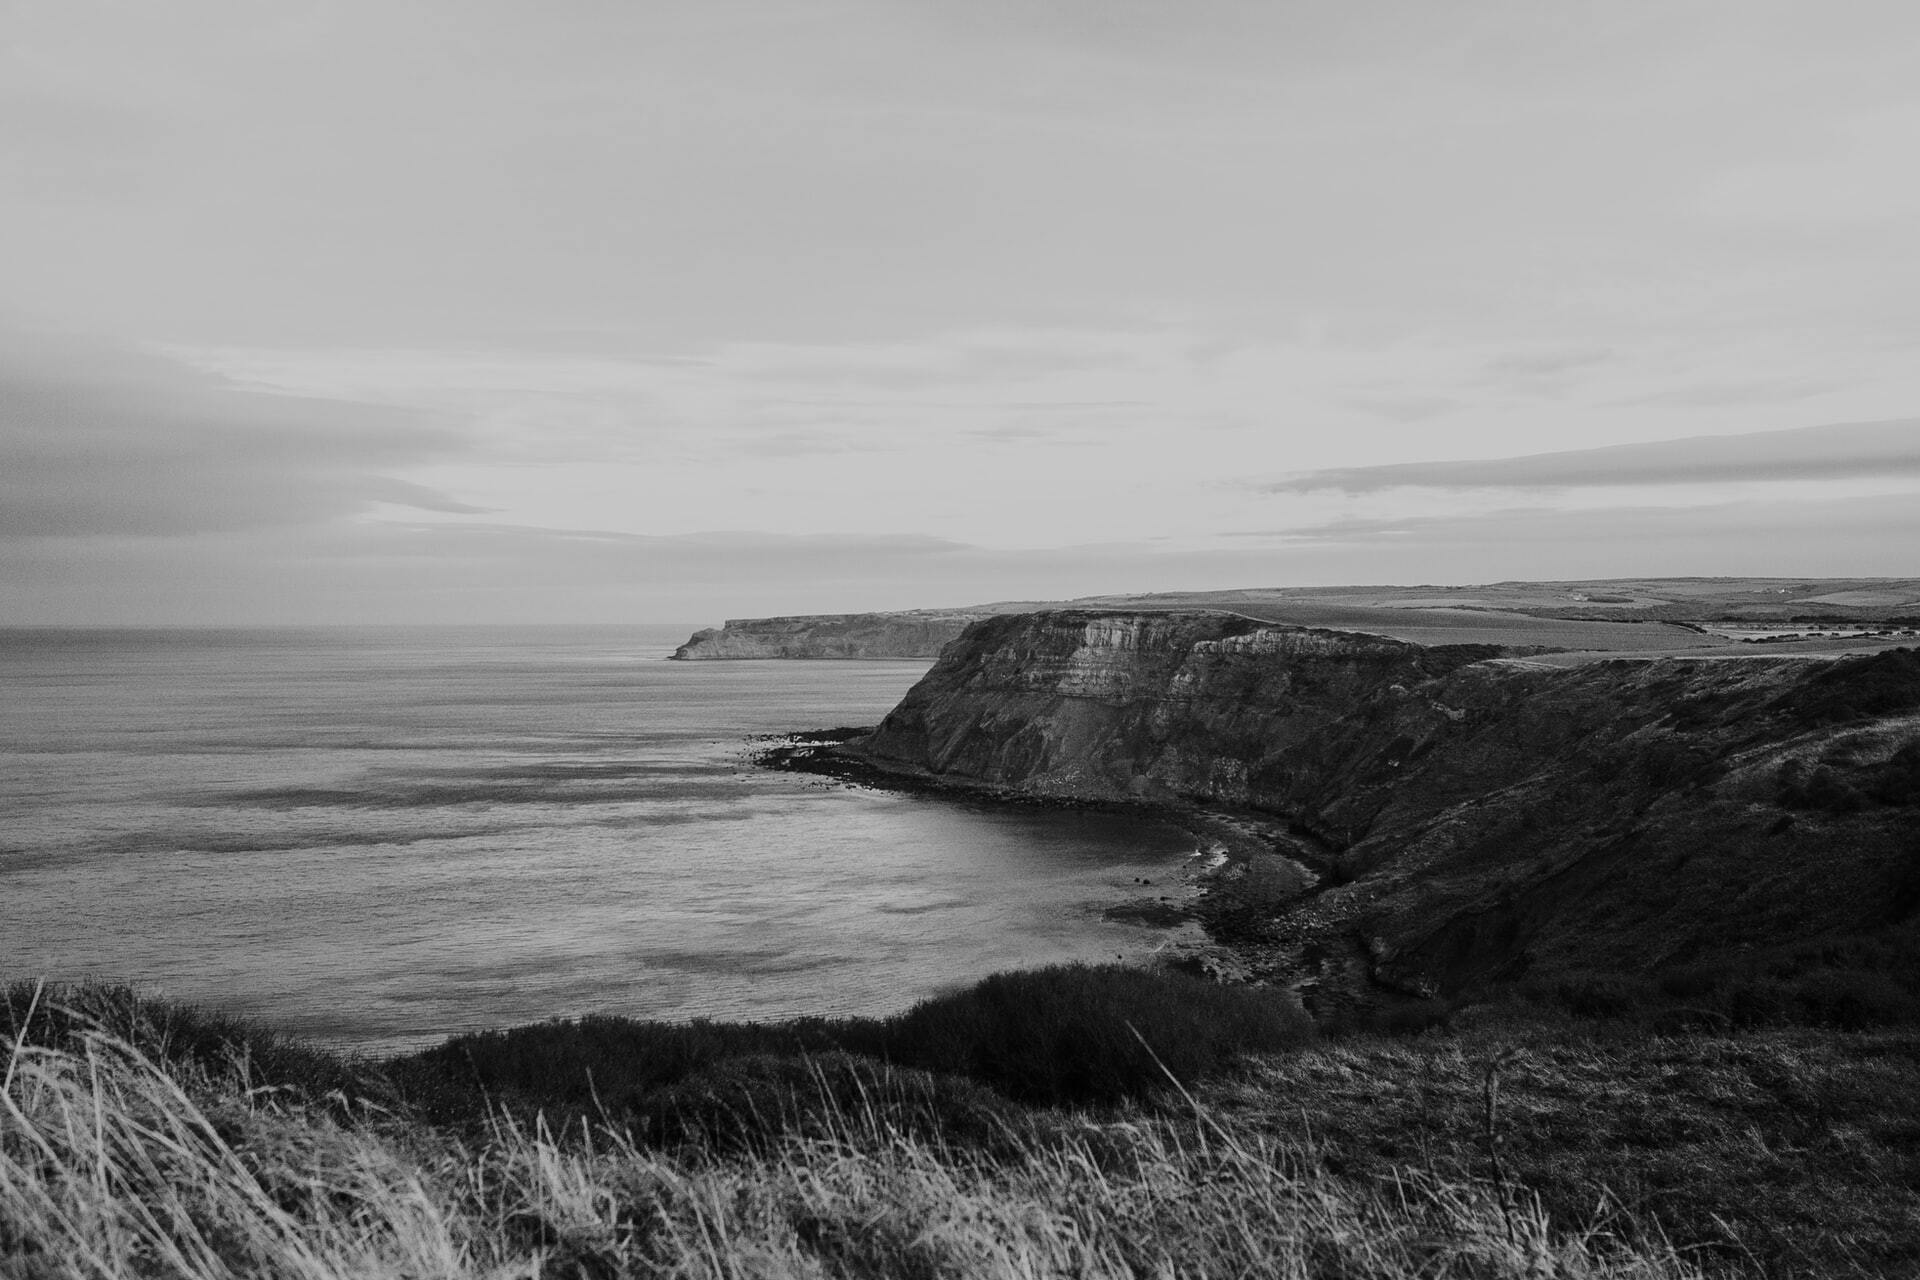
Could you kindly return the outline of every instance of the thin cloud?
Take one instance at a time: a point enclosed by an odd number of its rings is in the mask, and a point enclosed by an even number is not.
[[[1316,548],[1351,547],[1387,557],[1462,557],[1479,572],[1504,573],[1493,568],[1546,547],[1569,577],[1661,572],[1675,544],[1694,549],[1689,572],[1762,576],[1779,572],[1893,576],[1911,570],[1907,549],[1920,539],[1920,505],[1904,494],[1804,501],[1745,500],[1676,507],[1630,505],[1571,511],[1537,505],[1448,515],[1343,519],[1308,528],[1228,535],[1309,553]],[[1540,576],[1537,569],[1512,576]]]
[[[1501,488],[1524,489],[1828,480],[1920,476],[1920,418],[1722,436],[1712,436],[1495,459],[1405,463],[1312,471],[1260,486],[1266,493],[1291,494],[1331,491],[1358,494],[1403,487],[1451,489]]]
[[[755,570],[786,570],[795,565],[876,566],[976,551],[967,545],[939,538],[907,534],[832,534],[788,535],[752,530],[726,530],[668,535],[649,535],[607,530],[555,528],[494,522],[439,523],[390,521],[356,531],[358,554],[376,558],[416,558],[425,553],[449,563],[464,560],[496,563],[509,558],[541,563],[552,557],[590,557],[619,561],[632,570],[672,571],[723,564]]]
[[[257,392],[143,351],[66,336],[0,330],[0,537],[174,536],[318,523],[358,514],[378,503],[458,515],[482,510],[390,472],[457,456],[465,449],[459,437],[427,415],[389,407]]]
[[[1843,384],[1823,379],[1767,379],[1713,383],[1674,389],[1617,401],[1624,406],[1660,406],[1705,407],[1758,405],[1789,403],[1809,399],[1839,390]]]
[[[1518,352],[1495,358],[1486,365],[1485,372],[1489,379],[1498,382],[1506,382],[1554,377],[1607,362],[1614,354],[1610,347],[1586,347],[1570,349]]]
[[[1397,422],[1419,421],[1446,414],[1462,407],[1462,403],[1450,397],[1406,395],[1398,396],[1380,395],[1352,396],[1344,402],[1347,406],[1372,415]]]
[[[729,617],[1068,599],[1089,594],[1241,588],[1263,584],[1489,581],[1545,577],[1619,577],[1672,571],[1674,546],[1688,547],[1687,572],[1706,574],[1898,575],[1912,570],[1907,549],[1920,541],[1920,505],[1902,496],[1862,500],[1735,503],[1703,508],[1517,509],[1389,522],[1348,521],[1301,535],[1183,547],[1145,543],[994,549],[924,538],[723,533],[664,537],[480,523],[341,522],[192,539],[125,539],[108,553],[84,540],[0,540],[0,613],[66,623],[714,621]]]
[[[430,487],[389,477],[368,476],[361,477],[358,485],[362,499],[420,510],[448,514],[480,515],[494,513],[496,509],[460,502]]]

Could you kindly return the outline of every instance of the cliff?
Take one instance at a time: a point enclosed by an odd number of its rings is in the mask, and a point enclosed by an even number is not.
[[[1920,658],[1909,648],[1844,659],[1607,660],[1569,668],[1543,666],[1486,646],[1426,647],[1376,636],[1268,624],[1224,614],[1058,612],[991,618],[973,625],[855,752],[886,768],[1049,795],[1203,802],[1248,807],[1287,821],[1297,838],[1277,851],[1300,867],[1291,890],[1249,903],[1232,925],[1260,974],[1292,982],[1322,1008],[1401,995],[1459,995],[1526,975],[1640,971],[1720,960],[1800,941],[1915,929],[1920,882]]]
[[[722,628],[699,631],[675,653],[676,658],[931,658],[970,621],[990,616],[1047,611],[1123,614],[1223,612],[1277,626],[1363,632],[1425,645],[1487,644],[1654,656],[1717,648],[1734,653],[1763,632],[1768,640],[1798,649],[1863,650],[1900,643],[1896,624],[1920,624],[1920,579],[1638,579],[1607,582],[1500,583],[1474,586],[1267,588],[1086,597],[1061,603],[1000,602],[941,609],[729,620]],[[1803,622],[1823,610],[1849,639],[1794,640],[1769,629]]]
[[[674,660],[933,658],[970,623],[986,615],[978,612],[918,610],[901,612],[798,616],[727,620],[722,628],[697,631],[671,655]]]

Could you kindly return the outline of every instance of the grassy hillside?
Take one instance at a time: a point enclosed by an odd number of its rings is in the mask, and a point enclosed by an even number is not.
[[[1920,1266],[1920,1038],[1911,1029],[1847,1032],[1782,1025],[1730,1034],[1655,1035],[1642,1023],[1519,1010],[1415,1037],[1352,1035],[1243,1057],[1234,1045],[1192,1079],[1089,1108],[1025,1105],[982,1082],[837,1051],[780,1049],[767,1029],[555,1022],[383,1064],[340,1059],[234,1022],[100,988],[42,992],[18,985],[6,994],[0,1068],[0,1275],[13,1276],[1196,1276],[1485,1277],[1904,1276]],[[1189,984],[1058,971],[1001,985],[1001,997],[1031,1010],[1104,992],[1105,1043],[1166,1030]],[[701,1046],[641,1096],[679,1124],[653,1132],[622,1102],[583,1114],[576,1091],[656,1069],[675,1038]],[[440,1095],[438,1117],[419,1098],[420,1077],[460,1063],[498,1082],[511,1044],[521,1064],[513,1099]],[[1038,1024],[994,1028],[1008,1054],[1054,1053]]]
[[[1145,611],[1224,610],[1270,622],[1368,632],[1427,645],[1467,643],[1551,647],[1568,651],[1552,661],[1566,665],[1595,661],[1609,654],[1652,656],[1871,652],[1904,639],[1909,644],[1920,624],[1920,579],[1637,578],[1454,585],[1290,587],[1094,596],[1063,603],[1022,605],[1023,610],[1070,607]],[[1800,641],[1784,636],[1761,648],[1742,642],[1771,627],[1800,632],[1824,628],[1866,629],[1886,635]]]

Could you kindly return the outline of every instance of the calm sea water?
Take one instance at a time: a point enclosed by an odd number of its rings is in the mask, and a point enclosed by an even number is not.
[[[105,976],[231,1010],[337,1044],[383,1051],[428,1043],[459,1030],[597,1011],[665,1018],[881,1013],[1003,967],[1144,953],[1158,935],[1099,917],[1139,877],[1170,876],[1192,841],[1171,828],[1108,815],[1013,811],[849,787],[751,767],[752,736],[876,721],[924,671],[926,663],[671,663],[662,658],[690,627],[276,631],[0,631],[0,978]]]

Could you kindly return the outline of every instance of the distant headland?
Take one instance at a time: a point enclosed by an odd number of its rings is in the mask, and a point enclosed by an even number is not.
[[[992,610],[912,610],[899,612],[790,616],[728,620],[722,628],[697,631],[671,655],[673,660],[806,659],[905,659],[932,658],[972,622],[991,615]]]
[[[1087,596],[1064,601],[1013,601],[940,609],[744,618],[696,632],[671,655],[676,660],[777,659],[933,659],[971,623],[993,616],[1061,609],[1227,612],[1258,621],[1368,633],[1424,645],[1461,643],[1536,646],[1576,653],[1649,655],[1758,644],[1810,651],[1845,652],[1854,642],[1913,633],[1920,625],[1920,578],[1725,578],[1701,577],[1497,583],[1467,586],[1438,585],[1271,588]]]

